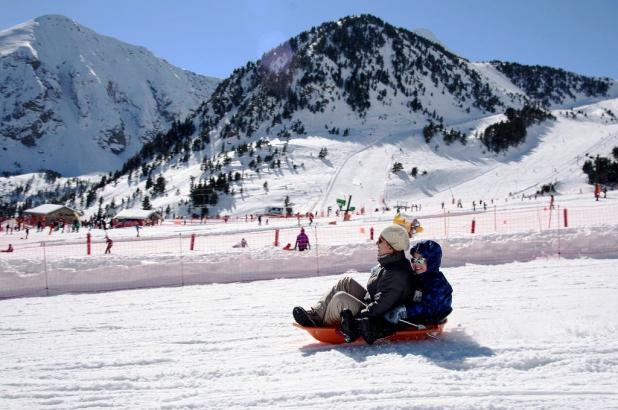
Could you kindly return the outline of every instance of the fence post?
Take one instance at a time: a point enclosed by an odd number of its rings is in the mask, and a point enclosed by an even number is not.
[[[475,232],[476,223],[474,218],[473,217],[471,224],[471,234],[474,234]]]
[[[91,255],[91,233],[87,233],[87,255]]]
[[[181,280],[181,284],[183,287],[185,283],[184,280],[183,260],[182,247],[182,233],[179,233],[179,254],[180,264]]]
[[[46,296],[49,296],[48,274],[47,265],[46,252],[46,248],[45,241],[42,242],[43,250],[43,258],[44,268],[45,284]]]
[[[564,208],[563,211],[564,227],[567,228],[568,226],[568,215],[567,208]]]
[[[273,244],[275,247],[279,246],[279,229],[275,229],[275,239]]]
[[[316,260],[316,264],[317,276],[321,275],[320,274],[319,265],[319,261],[318,242],[318,233],[317,224],[316,222],[315,229],[315,244]]]
[[[193,251],[194,251],[195,240],[196,236],[195,233],[192,233],[191,237],[190,246],[190,250]]]
[[[560,259],[561,255],[560,233],[560,228],[561,224],[560,217],[560,207],[558,204],[557,214],[557,218],[558,218],[557,222],[558,246],[558,259]]]
[[[374,239],[374,227],[371,227],[370,230],[370,240],[373,241]]]

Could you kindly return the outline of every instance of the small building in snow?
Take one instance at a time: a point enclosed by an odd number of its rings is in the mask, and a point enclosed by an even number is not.
[[[36,225],[40,222],[44,226],[52,224],[56,222],[72,224],[77,221],[79,221],[80,216],[77,211],[63,205],[49,204],[44,204],[34,208],[28,209],[23,212],[25,222],[32,225]]]
[[[127,227],[139,225],[141,226],[157,224],[161,219],[161,215],[154,210],[126,209],[121,211],[112,218],[112,226],[115,228]]]

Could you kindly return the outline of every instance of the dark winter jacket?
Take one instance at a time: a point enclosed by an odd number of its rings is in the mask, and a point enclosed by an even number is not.
[[[411,298],[412,282],[411,282],[413,274],[409,260],[405,256],[403,250],[378,258],[379,265],[372,269],[372,273],[367,284],[367,293],[365,297],[365,302],[369,304],[366,309],[368,317],[380,317],[385,313],[394,307],[402,304]]]
[[[422,255],[427,261],[428,270],[421,274],[413,274],[413,278],[412,282],[413,290],[411,298],[406,304],[407,317],[411,322],[418,323],[437,323],[452,312],[452,287],[439,269],[441,262],[442,252],[439,244],[433,241],[421,241],[410,250],[411,254],[418,253]]]

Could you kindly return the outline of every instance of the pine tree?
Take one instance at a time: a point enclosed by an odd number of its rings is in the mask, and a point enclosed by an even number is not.
[[[150,203],[150,198],[147,194],[143,199],[142,204],[142,209],[145,210],[151,210],[152,208],[151,201]]]
[[[163,194],[165,191],[166,185],[166,181],[165,179],[161,174],[157,179],[155,184],[153,188],[153,193],[156,194]]]

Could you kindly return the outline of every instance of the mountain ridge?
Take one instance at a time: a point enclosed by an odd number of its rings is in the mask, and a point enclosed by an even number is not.
[[[115,169],[138,150],[158,130],[167,129],[176,118],[186,116],[211,94],[219,80],[198,75],[172,66],[143,47],[130,45],[110,37],[100,35],[64,16],[45,15],[0,33],[0,65],[3,69],[0,78],[0,160],[4,164],[2,172],[24,172],[48,168],[66,175],[78,175],[95,171],[107,171]]]

